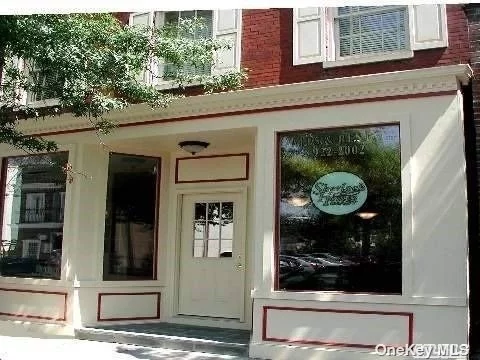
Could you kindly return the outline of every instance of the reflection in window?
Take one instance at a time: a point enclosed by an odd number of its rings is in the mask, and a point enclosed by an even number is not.
[[[216,258],[221,257],[232,257],[233,231],[233,202],[213,202],[211,203],[195,203],[194,235],[193,256],[197,258],[202,257]]]
[[[277,264],[278,288],[286,290],[313,290],[390,293],[401,293],[401,245],[402,223],[400,141],[398,124],[329,130],[292,132],[279,134],[280,158],[280,176],[278,220],[279,246]]]
[[[66,182],[66,175],[62,168],[66,165],[68,158],[68,152],[51,154],[14,157],[5,159],[4,175],[5,183],[3,204],[3,228],[0,246],[0,275],[6,276],[29,277],[60,279],[63,235],[64,201]]]
[[[154,269],[155,233],[156,229],[155,220],[156,199],[159,163],[158,159],[154,158],[117,154],[110,154],[105,226],[104,255],[104,280],[138,280],[154,278]]]

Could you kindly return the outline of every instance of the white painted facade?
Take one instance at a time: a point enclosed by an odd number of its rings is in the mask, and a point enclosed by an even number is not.
[[[79,173],[66,190],[61,280],[0,277],[0,334],[39,332],[71,336],[75,328],[120,322],[161,321],[247,329],[253,329],[249,356],[268,359],[380,359],[373,353],[372,344],[468,343],[467,206],[462,101],[459,85],[469,79],[469,66],[458,65],[391,73],[326,80],[187,98],[164,110],[152,110],[140,105],[112,116],[121,126],[105,139],[109,149],[102,148],[93,132],[71,130],[88,128],[88,120],[66,116],[22,125],[27,133],[66,132],[50,136],[69,151],[69,161]],[[275,136],[278,131],[325,128],[382,123],[400,123],[402,171],[402,295],[386,295],[320,292],[290,292],[274,290],[275,172]],[[244,208],[241,216],[244,256],[240,259],[244,275],[243,314],[238,321],[178,315],[181,254],[182,198],[199,194],[214,194],[237,197]],[[157,279],[140,281],[102,281],[106,193],[109,151],[161,157],[158,236]],[[248,158],[211,158],[181,161],[176,175],[177,159],[189,157],[176,146],[180,140],[204,140],[212,145],[198,156],[248,154]],[[4,145],[0,150],[2,157],[20,154]]]

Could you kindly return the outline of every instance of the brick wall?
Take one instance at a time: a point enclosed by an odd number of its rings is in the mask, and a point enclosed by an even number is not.
[[[470,54],[467,33],[467,19],[462,5],[447,5],[447,12],[449,39],[449,48],[416,51],[414,57],[409,59],[325,69],[324,70],[321,63],[293,66],[293,9],[247,9],[242,11],[243,17],[241,51],[241,63],[243,67],[249,69],[249,81],[245,84],[247,88],[308,81],[332,78],[411,69],[463,63],[468,63]],[[113,13],[123,24],[128,22],[128,13]]]
[[[451,64],[468,63],[469,57],[469,48],[467,34],[467,19],[461,5],[447,5],[447,10],[449,38],[449,47],[445,49],[424,50],[415,52],[414,58],[410,59],[326,69],[322,69],[322,63],[293,66],[293,11],[289,9],[275,9],[243,10],[242,57],[242,66],[249,69],[250,75],[247,87],[254,87],[316,80],[332,78],[411,69]]]
[[[113,16],[117,18],[120,22],[124,24],[128,24],[129,20],[129,14],[131,13],[125,12],[116,12],[118,13],[113,13]]]

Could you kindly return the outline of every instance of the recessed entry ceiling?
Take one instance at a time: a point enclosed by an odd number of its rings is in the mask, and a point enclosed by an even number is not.
[[[176,152],[181,151],[178,145],[179,142],[187,140],[195,140],[209,142],[208,152],[227,151],[238,148],[246,147],[254,145],[256,128],[242,128],[240,129],[232,129],[217,131],[209,131],[190,133],[145,137],[134,139],[127,139],[110,142],[107,145],[114,151],[118,151],[130,149],[140,151]]]

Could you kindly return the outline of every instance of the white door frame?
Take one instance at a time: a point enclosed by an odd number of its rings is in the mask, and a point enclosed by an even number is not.
[[[245,323],[247,318],[246,316],[247,304],[246,300],[248,279],[247,278],[248,270],[246,267],[248,262],[247,243],[247,225],[246,221],[247,217],[247,186],[224,187],[212,186],[211,185],[202,187],[178,189],[174,191],[177,207],[176,211],[175,232],[175,258],[174,277],[173,300],[173,316],[179,316],[183,318],[198,318],[194,316],[187,316],[179,314],[179,298],[180,276],[180,262],[181,254],[180,250],[182,223],[183,195],[190,195],[215,194],[227,194],[232,193],[240,195],[241,201],[239,208],[239,226],[243,229],[238,239],[243,242],[244,250],[244,258],[243,260],[245,269],[243,283],[244,288],[243,295],[243,308],[242,315],[239,320],[224,320],[227,322],[236,322]],[[205,320],[211,319],[207,317]],[[218,322],[218,320],[213,321]]]

